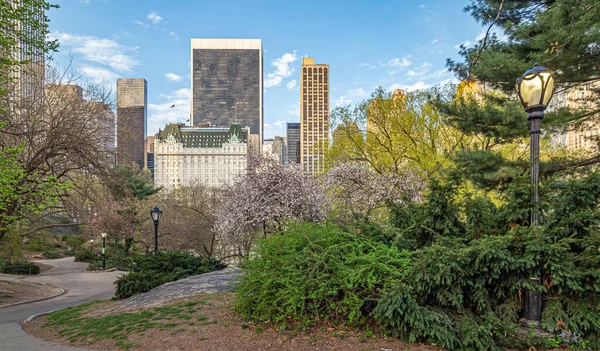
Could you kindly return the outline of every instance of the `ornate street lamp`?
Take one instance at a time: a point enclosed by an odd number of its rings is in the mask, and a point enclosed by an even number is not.
[[[106,268],[106,263],[105,246],[107,233],[102,233],[101,235],[103,240],[102,247],[102,266],[104,272]]]
[[[552,97],[555,86],[555,79],[552,71],[545,67],[535,63],[533,67],[526,71],[523,76],[517,79],[516,87],[520,99],[527,113],[530,124],[530,182],[533,186],[532,207],[530,221],[530,226],[534,227],[539,225],[539,141],[541,129],[541,120],[543,119],[545,110]],[[540,292],[527,291],[524,300],[524,317],[526,323],[533,322],[539,323],[541,319],[541,313],[542,297]],[[541,278],[532,276],[531,281],[539,283]]]
[[[90,239],[90,252],[94,253],[93,252],[93,247],[94,239]]]
[[[155,230],[155,242],[154,253],[158,252],[158,227],[160,218],[162,214],[162,211],[157,207],[155,207],[151,212],[151,217],[154,222]]]

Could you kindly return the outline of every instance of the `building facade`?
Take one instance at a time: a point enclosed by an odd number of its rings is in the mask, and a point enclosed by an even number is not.
[[[276,136],[274,138],[272,149],[272,155],[277,158],[276,159],[279,164],[283,164],[287,163],[287,158],[286,137]]]
[[[560,90],[555,93],[546,111],[551,112],[563,108],[567,109],[574,112],[581,112],[600,109],[600,80],[586,83],[576,87]],[[553,135],[551,140],[554,145],[566,146],[570,150],[582,150],[596,154],[600,151],[598,146],[600,142],[600,122],[597,116],[585,122],[580,126],[569,128],[566,132]]]
[[[238,124],[233,124],[229,127],[199,127],[185,126],[181,124],[168,124],[164,131],[159,131],[155,138],[154,145],[154,180],[156,186],[161,186],[168,190],[183,186],[193,185],[199,183],[213,187],[218,187],[233,183],[237,177],[246,172],[248,126],[243,128]]]
[[[147,132],[147,83],[145,79],[141,78],[122,78],[117,80],[117,164],[128,164],[134,161],[142,169],[145,165],[145,139]]]
[[[145,149],[145,168],[147,169],[151,172],[152,178],[153,180],[154,178],[154,149],[155,145],[154,144],[155,136],[149,136],[146,138]]]
[[[228,125],[233,124],[247,125],[250,129],[250,133],[258,135],[258,140],[263,141],[263,60],[262,43],[260,39],[192,39],[191,41],[191,91],[190,108],[191,114],[190,123],[191,127],[207,121],[215,125]]]
[[[324,155],[329,145],[329,65],[325,64],[315,64],[313,58],[303,58],[301,74],[300,97],[300,122],[301,126],[300,131],[300,159],[303,171],[313,174],[319,173],[324,170]]]
[[[287,152],[286,163],[293,163],[300,164],[300,123],[286,123],[286,130]]]

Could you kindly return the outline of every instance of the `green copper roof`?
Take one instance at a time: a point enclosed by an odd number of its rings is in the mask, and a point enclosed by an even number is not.
[[[246,142],[246,132],[247,128],[243,128],[238,124],[232,124],[229,128],[225,127],[193,127],[176,124],[168,124],[163,131],[159,131],[156,137],[159,140],[164,140],[171,136],[178,142],[182,143],[185,148],[220,148],[226,141],[239,141]]]

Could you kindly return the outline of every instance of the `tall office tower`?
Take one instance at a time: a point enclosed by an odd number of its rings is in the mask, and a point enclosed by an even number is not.
[[[23,21],[17,21],[11,18],[3,17],[4,13],[0,13],[0,21],[3,25],[1,30],[14,40],[15,46],[6,48],[11,52],[3,52],[3,47],[0,47],[0,56],[8,56],[19,63],[9,71],[4,71],[6,67],[0,62],[0,68],[5,72],[0,72],[0,88],[8,87],[9,83],[8,78],[15,84],[10,83],[9,93],[18,98],[19,110],[26,106],[29,110],[41,107],[44,88],[45,69],[45,54],[36,43],[45,40],[44,28],[45,10],[43,6],[35,7],[22,0],[8,0],[9,5],[27,18]],[[14,102],[9,104],[8,108],[17,108]],[[25,11],[19,11],[24,7],[28,9]],[[10,16],[10,10],[5,15]]]
[[[213,125],[220,125],[225,126],[235,123],[250,126],[250,133],[258,135],[259,147],[263,139],[263,62],[262,43],[260,39],[193,39],[191,41],[191,110],[190,126],[194,126],[207,120]]]
[[[140,168],[144,168],[145,150],[145,137],[147,133],[147,83],[145,79],[141,78],[122,78],[117,80],[117,162],[119,165],[134,162],[138,164]]]
[[[272,154],[279,164],[285,164],[287,161],[286,142],[286,138],[284,137],[279,136],[275,136],[272,148]]]
[[[302,66],[300,92],[300,118],[301,122],[300,137],[300,159],[302,166],[302,171],[314,174],[324,171],[324,154],[329,145],[329,65],[325,64],[315,64],[313,58],[303,58]]]
[[[300,164],[300,123],[286,123],[286,128],[287,150],[287,155],[286,162]]]

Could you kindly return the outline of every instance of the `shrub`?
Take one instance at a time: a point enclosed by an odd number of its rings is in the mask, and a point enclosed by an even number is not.
[[[8,259],[0,259],[0,272],[4,266],[4,265],[8,264],[9,260],[8,262]]]
[[[64,238],[64,242],[70,247],[73,249],[77,249],[81,247],[86,241],[86,240],[83,236],[77,235],[66,235]]]
[[[40,273],[40,267],[32,262],[26,261],[19,261],[15,263],[7,263],[2,266],[1,272],[6,274],[29,275],[35,275]]]
[[[92,252],[88,250],[84,249],[80,249],[80,250],[75,251],[74,257],[76,262],[85,262],[90,263],[94,261],[96,259],[96,255]]]
[[[47,251],[42,253],[43,257],[45,257],[47,259],[56,259],[60,258],[60,255],[58,253],[51,251]]]
[[[115,296],[119,298],[124,298],[148,291],[165,283],[185,278],[189,276],[211,272],[226,267],[218,261],[213,259],[205,259],[201,257],[196,257],[190,253],[174,251],[170,252],[161,252],[151,255],[135,255],[129,258],[130,273],[121,277],[115,282],[116,286]]]
[[[262,240],[256,253],[245,265],[245,273],[241,278],[237,288],[236,310],[246,317],[261,321],[283,322],[290,318],[298,322],[309,322],[317,318],[337,322],[346,322],[356,325],[366,322],[366,318],[373,309],[382,290],[401,281],[410,261],[410,254],[371,239],[354,231],[346,231],[333,224],[314,224],[305,223],[293,225],[278,235],[271,236]]]

